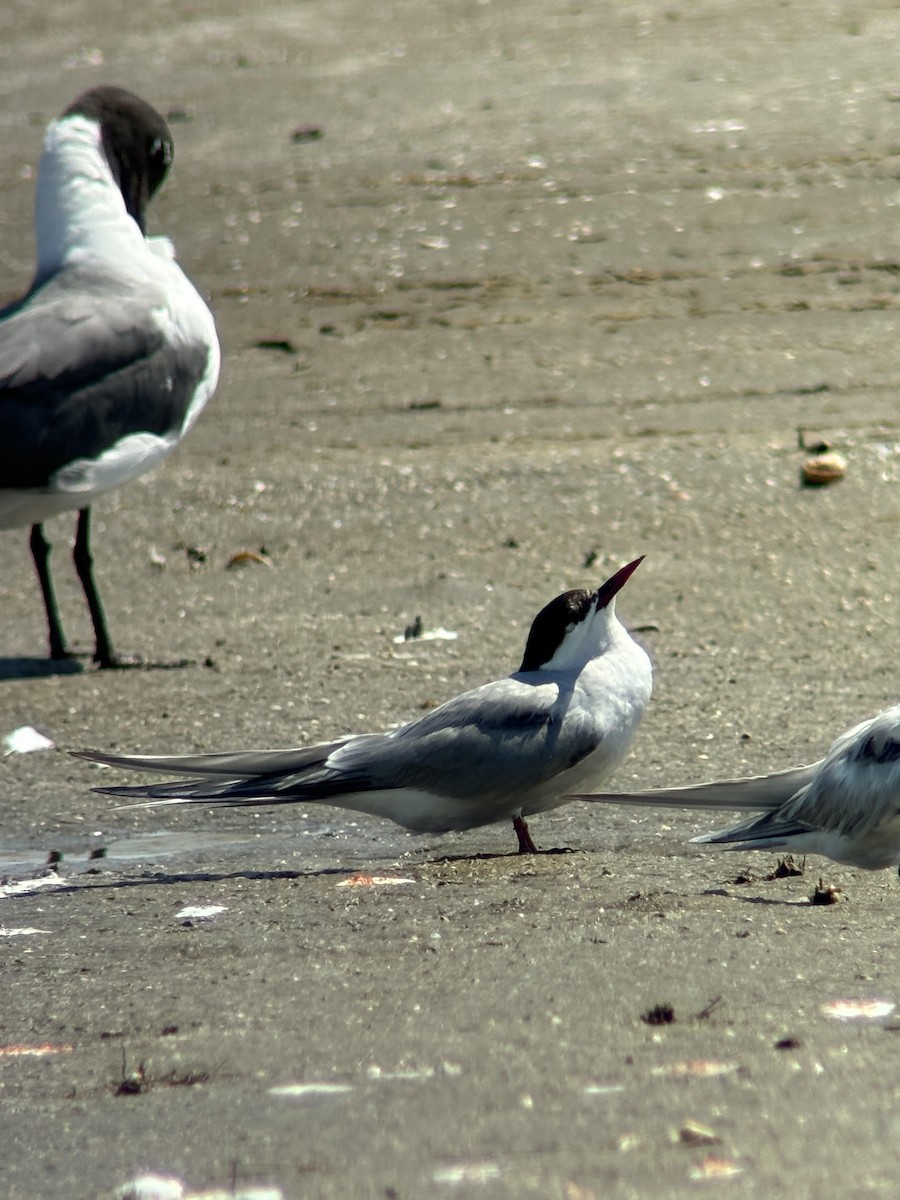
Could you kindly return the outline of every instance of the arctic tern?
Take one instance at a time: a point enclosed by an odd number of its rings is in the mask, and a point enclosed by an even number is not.
[[[459,695],[423,716],[390,732],[350,736],[310,747],[282,750],[151,757],[80,751],[77,756],[111,766],[201,777],[173,783],[97,788],[102,793],[157,803],[232,806],[316,802],[387,818],[416,833],[442,833],[512,819],[520,853],[537,852],[524,818],[567,803],[571,791],[607,777],[625,755],[652,693],[651,662],[617,618],[614,599],[641,561],[640,557],[620,569],[594,592],[574,589],[555,598],[533,620],[520,669],[513,674]]]
[[[778,850],[820,854],[842,864],[876,870],[900,865],[900,703],[840,735],[820,762],[764,776],[632,793],[578,793],[568,799],[659,806],[718,809],[761,810],[763,814],[730,827],[693,838],[694,843],[724,844],[730,850]]]

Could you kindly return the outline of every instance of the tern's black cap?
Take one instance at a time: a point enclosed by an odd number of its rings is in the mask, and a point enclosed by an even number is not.
[[[523,660],[519,670],[523,672],[538,670],[551,660],[565,637],[568,630],[585,619],[593,612],[608,605],[620,590],[643,559],[642,556],[618,570],[594,592],[578,589],[561,594],[542,609],[534,619],[526,644]]]

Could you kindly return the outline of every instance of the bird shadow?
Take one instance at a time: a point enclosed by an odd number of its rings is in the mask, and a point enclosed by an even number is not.
[[[18,657],[0,657],[0,681],[46,678],[82,674],[86,666],[74,658],[56,659],[20,656]]]
[[[812,903],[808,897],[791,897],[785,898],[764,896],[757,893],[752,895],[739,895],[723,887],[704,890],[702,896],[719,896],[745,904],[762,906],[795,907],[805,908],[823,906]]]
[[[356,869],[342,868],[323,868],[304,871],[289,869],[245,869],[231,871],[210,871],[206,870],[171,872],[147,872],[139,875],[115,878],[97,878],[107,873],[90,869],[73,874],[59,877],[59,882],[52,887],[52,895],[88,890],[120,890],[139,887],[205,883],[210,884],[232,880],[260,880],[264,881],[293,880],[333,875],[352,876],[359,873]],[[30,891],[8,899],[28,899],[35,894]]]
[[[58,659],[21,656],[0,657],[0,682],[18,680],[47,678],[100,673],[100,669],[92,661],[89,653]],[[102,670],[169,671],[188,669],[197,666],[197,660],[187,658],[175,660],[146,660],[135,657],[118,659],[113,665]]]
[[[232,871],[197,870],[144,872],[139,875],[110,878],[110,871],[98,868],[89,868],[64,876],[60,875],[52,888],[53,895],[85,890],[121,890],[138,887],[171,886],[182,884],[212,884],[234,880],[273,881],[342,877],[349,879],[360,875],[360,866],[350,867],[315,867],[305,870],[280,868],[274,869],[259,869],[245,868]],[[516,852],[502,853],[483,853],[449,856],[427,860],[422,866],[464,862],[499,860],[533,860],[533,855],[520,855]],[[577,853],[574,849],[561,848],[538,852],[542,855],[553,855]],[[13,898],[22,900],[35,894],[30,891]]]
[[[537,858],[548,856],[574,854],[580,852],[570,846],[540,850],[535,853],[521,853],[517,850],[500,852],[478,852],[470,854],[447,855],[429,859],[429,864],[437,865],[461,862],[488,861],[501,859],[512,860],[517,860],[524,863]]]

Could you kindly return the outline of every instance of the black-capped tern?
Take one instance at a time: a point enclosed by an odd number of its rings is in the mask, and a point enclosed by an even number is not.
[[[175,262],[173,246],[165,237],[145,237],[145,207],[164,179],[173,157],[172,139],[164,118],[142,99],[119,87],[97,86],[83,93],[46,129],[36,188],[35,211],[37,269],[28,293],[0,312],[0,529],[31,526],[30,545],[46,610],[51,658],[68,656],[50,571],[50,545],[42,531],[45,519],[70,509],[79,511],[73,559],[84,591],[95,634],[94,660],[101,667],[117,666],[93,572],[90,545],[90,507],[98,496],[152,469],[170,453],[192,426],[216,387],[221,353],[211,312]]]
[[[229,806],[319,802],[387,818],[414,832],[442,833],[512,819],[521,853],[536,851],[525,818],[566,803],[570,792],[609,775],[625,755],[652,693],[651,661],[615,616],[615,598],[641,561],[640,557],[620,569],[595,591],[571,590],[551,601],[533,621],[520,668],[514,674],[462,694],[416,720],[390,732],[351,736],[307,748],[177,756],[120,756],[89,750],[77,755],[108,766],[198,776],[202,779],[152,785],[97,788],[106,794],[170,804],[190,803]]]
[[[711,809],[762,810],[762,814],[739,824],[693,838],[692,842],[722,844],[729,850],[783,850],[802,854],[817,853],[842,864],[868,869],[883,869],[900,865],[900,703],[840,735],[820,762],[764,776],[632,793],[578,793],[569,799],[645,805]]]

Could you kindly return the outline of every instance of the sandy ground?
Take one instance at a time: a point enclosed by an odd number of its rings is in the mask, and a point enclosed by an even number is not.
[[[50,669],[24,530],[1,534],[0,732],[33,723],[57,749],[0,760],[0,870],[19,880],[60,849],[63,887],[1,898],[0,1113],[5,1198],[104,1196],[143,1169],[175,1173],[194,1189],[269,1184],[291,1197],[797,1197],[895,1196],[900,1156],[898,1015],[841,1023],[822,1008],[838,998],[900,1002],[898,879],[810,861],[803,876],[768,881],[775,856],[730,855],[685,844],[703,818],[572,805],[531,824],[539,845],[573,853],[519,859],[507,826],[430,839],[336,811],[120,813],[89,788],[109,778],[64,752],[82,746],[151,751],[285,745],[389,725],[517,665],[531,617],[552,596],[646,553],[619,606],[655,660],[655,700],[616,784],[655,786],[813,761],[840,730],[896,700],[900,246],[900,12],[894,4],[664,3],[413,2],[171,3],[124,8],[107,0],[7,0],[0,12],[0,263],[9,296],[30,279],[33,176],[43,125],[89,84],[123,82],[172,115],[176,167],[151,216],[214,305],[226,353],[221,387],[198,429],[165,469],[96,506],[95,552],[115,643],[159,668],[99,674],[83,658],[67,671]],[[798,426],[847,456],[847,478],[828,490],[799,488]],[[50,525],[67,631],[88,652],[90,628],[65,552],[71,520]],[[394,642],[415,616],[457,640]],[[340,887],[357,871],[408,878],[396,886]],[[833,907],[808,904],[819,875],[843,892]],[[270,563],[227,568],[235,553],[263,549]],[[209,922],[179,916],[186,905],[224,906]],[[673,1023],[642,1020],[659,1003],[673,1007]],[[10,1055],[8,1046],[52,1048],[43,1056]]]

